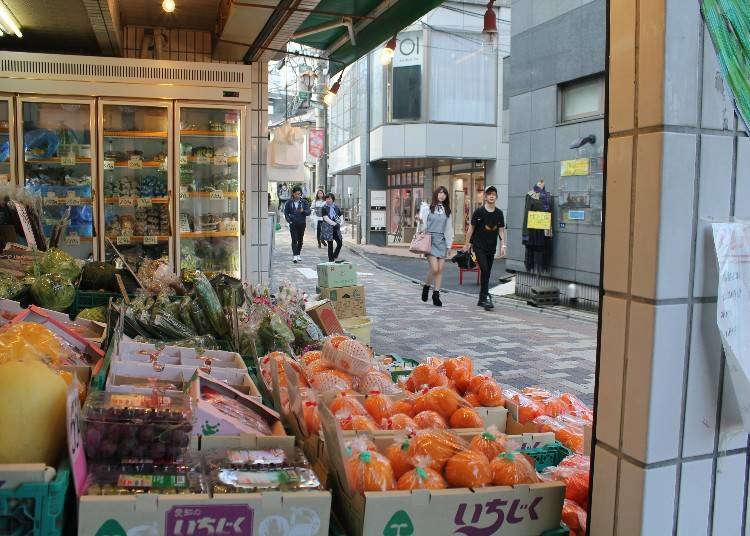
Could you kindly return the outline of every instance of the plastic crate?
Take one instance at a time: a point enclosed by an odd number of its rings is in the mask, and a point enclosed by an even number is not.
[[[552,466],[556,466],[566,457],[570,455],[572,451],[557,441],[551,443],[535,449],[525,449],[521,452],[533,458],[536,462],[536,468],[537,472],[541,472],[546,468]]]
[[[108,305],[110,298],[119,299],[123,296],[118,292],[96,291],[77,289],[74,301],[70,308],[70,314],[75,315],[83,309]]]
[[[402,357],[395,354],[389,354],[389,356],[393,358],[396,363],[401,365],[406,368],[409,368],[409,370],[396,370],[390,372],[393,382],[398,382],[398,379],[402,377],[406,377],[411,374],[411,370],[420,364],[420,362],[412,359]]]
[[[23,484],[12,490],[0,490],[0,534],[10,536],[54,536],[63,534],[65,526],[66,500],[69,488],[71,472],[67,458],[63,458],[57,469],[55,478],[49,482],[39,482]]]
[[[557,529],[546,531],[540,536],[569,536],[571,530],[563,523],[561,523],[561,526]]]

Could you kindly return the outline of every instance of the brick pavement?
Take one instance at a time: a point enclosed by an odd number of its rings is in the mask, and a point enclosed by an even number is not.
[[[360,257],[345,244],[340,257],[357,263],[360,283],[366,286],[366,311],[373,321],[372,343],[377,352],[397,354],[418,359],[433,355],[470,355],[481,368],[489,369],[501,381],[518,387],[541,385],[554,389],[573,391],[589,404],[593,402],[596,341],[596,323],[539,314],[536,309],[505,304],[496,299],[494,311],[488,312],[476,306],[476,297],[447,292],[441,297],[445,307],[438,308],[420,301],[421,287],[408,280],[381,269],[366,258]],[[273,253],[273,271],[274,285],[285,279],[292,281],[311,295],[315,294],[317,280],[315,270],[317,263],[327,260],[326,250],[317,248],[314,236],[308,231],[302,253],[303,262],[295,265],[291,261],[289,232],[285,227],[276,233],[276,248]]]

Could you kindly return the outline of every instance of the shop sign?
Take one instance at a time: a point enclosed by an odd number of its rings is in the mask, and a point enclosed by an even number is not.
[[[568,211],[568,219],[571,220],[584,220],[585,218],[585,211],[581,210],[572,210]]]
[[[314,158],[319,158],[323,156],[324,148],[324,138],[325,136],[324,129],[320,128],[313,128],[309,130],[308,139],[308,154]]]
[[[529,229],[546,230],[551,229],[551,212],[535,211],[529,211],[528,213],[527,226]]]
[[[745,431],[750,430],[750,338],[745,331],[750,321],[750,223],[746,222],[712,223],[713,234],[719,269],[717,312],[717,324],[726,356],[727,371],[733,384]]]
[[[196,505],[174,506],[167,511],[165,522],[165,534],[179,536],[199,536],[240,534],[251,535],[253,526],[253,511],[248,504],[226,504],[224,505]]]
[[[589,158],[584,158],[580,159],[561,161],[561,176],[585,176],[589,175],[590,163]]]
[[[370,215],[370,230],[375,231],[382,231],[386,230],[386,210],[371,210]]]
[[[370,206],[371,210],[386,210],[387,206],[387,190],[370,190]]]
[[[397,37],[397,44],[393,59],[393,68],[420,65],[422,64],[423,48],[422,37],[423,35],[421,31],[407,32],[399,33]]]

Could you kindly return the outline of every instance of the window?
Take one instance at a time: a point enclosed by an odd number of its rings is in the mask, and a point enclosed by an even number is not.
[[[560,116],[561,122],[571,121],[600,116],[604,115],[604,80],[601,76],[596,78],[573,82],[560,86]]]
[[[388,70],[387,78],[388,84],[388,121],[410,121],[422,119],[422,65],[424,50],[421,30],[413,32],[404,32],[398,35],[397,45],[391,66]]]

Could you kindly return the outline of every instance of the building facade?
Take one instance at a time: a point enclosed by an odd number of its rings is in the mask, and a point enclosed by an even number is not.
[[[329,109],[328,126],[329,140],[328,185],[342,200],[360,227],[358,239],[363,242],[384,245],[408,244],[413,235],[420,203],[429,199],[434,188],[443,184],[451,194],[451,204],[458,217],[454,218],[456,242],[463,241],[472,210],[481,204],[483,188],[491,184],[498,186],[501,208],[506,209],[508,197],[508,145],[502,134],[502,63],[510,44],[510,2],[496,2],[498,34],[482,33],[487,2],[477,1],[452,2],[448,1],[399,33],[394,57],[389,65],[380,64],[380,47],[349,67],[343,75],[341,89]]]
[[[564,299],[577,298],[592,306],[597,306],[600,274],[603,184],[604,128],[604,83],[606,28],[606,4],[604,0],[583,0],[561,3],[542,0],[514,0],[512,4],[511,55],[505,63],[504,90],[504,107],[509,114],[510,153],[507,269],[517,273],[517,294],[526,295],[534,285],[558,286]],[[551,196],[552,222],[550,235],[551,261],[548,271],[529,268],[523,234],[527,195],[541,179]]]

